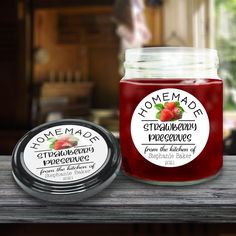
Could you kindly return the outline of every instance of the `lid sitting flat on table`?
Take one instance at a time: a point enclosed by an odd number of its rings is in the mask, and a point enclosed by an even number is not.
[[[17,144],[12,155],[12,162],[13,176],[19,186],[28,193],[40,199],[48,201],[66,203],[78,201],[89,197],[97,193],[109,185],[116,176],[119,170],[121,162],[121,156],[118,142],[112,134],[102,127],[88,121],[71,119],[67,119],[48,123],[38,126],[26,134]]]

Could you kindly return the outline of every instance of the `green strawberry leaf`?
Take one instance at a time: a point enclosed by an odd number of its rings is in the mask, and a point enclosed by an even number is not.
[[[182,111],[180,112],[185,112],[183,108],[181,106],[177,107]]]
[[[49,146],[50,149],[54,149],[54,146],[57,140],[55,139]]]
[[[56,139],[52,137],[47,139],[49,140],[47,141],[51,142],[55,142],[56,140]]]
[[[176,101],[175,104],[175,106],[181,110],[183,113],[184,111],[184,110],[182,106],[181,106],[179,101]]]
[[[156,104],[155,107],[156,109],[161,110],[164,108],[163,104],[159,103],[160,104]]]
[[[54,149],[54,144],[56,143],[51,143],[49,146],[50,149]]]
[[[175,104],[176,107],[180,107],[180,102],[178,101],[176,101]]]
[[[161,111],[160,111],[156,113],[156,119],[160,119],[160,117]]]

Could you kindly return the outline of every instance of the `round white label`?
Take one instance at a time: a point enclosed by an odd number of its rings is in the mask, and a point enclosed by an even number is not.
[[[73,181],[85,178],[91,175],[101,168],[107,159],[108,151],[107,143],[101,135],[92,129],[83,126],[73,125],[61,125],[49,128],[39,133],[29,141],[24,150],[23,159],[25,165],[29,171],[38,177],[45,180],[57,182],[66,182]]]
[[[209,135],[209,129],[210,129],[208,116],[206,110],[198,99],[189,93],[179,89],[169,88],[167,89],[162,89],[151,93],[140,101],[133,114],[131,122],[131,134],[134,145],[140,154],[148,161],[159,166],[166,167],[176,167],[184,165],[192,161],[201,153],[207,142]]]

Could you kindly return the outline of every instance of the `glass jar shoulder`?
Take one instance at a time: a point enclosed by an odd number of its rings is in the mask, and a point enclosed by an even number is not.
[[[222,79],[218,77],[216,78],[147,78],[127,77],[123,77],[121,81],[121,83],[143,84],[163,84],[184,85],[192,85],[211,84],[222,84]]]

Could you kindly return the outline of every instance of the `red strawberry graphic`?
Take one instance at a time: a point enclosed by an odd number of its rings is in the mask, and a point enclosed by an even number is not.
[[[172,111],[168,109],[165,108],[161,111],[160,116],[160,121],[164,122],[165,121],[171,121],[174,117],[174,115]]]
[[[184,112],[184,110],[180,104],[180,102],[178,101],[173,102],[172,100],[172,102],[168,102],[164,103],[164,105],[161,103],[155,104],[155,108],[158,110],[156,114],[156,119],[157,119],[163,122],[164,121],[175,121],[181,118]]]
[[[176,107],[175,102],[166,102],[164,106],[164,108],[171,110],[172,110]]]
[[[176,107],[173,109],[174,119],[178,120],[176,119],[178,119],[182,118],[182,114],[183,112],[180,108]]]
[[[57,150],[64,149],[64,147],[63,147],[65,143],[64,140],[57,140],[54,144],[54,149]]]
[[[48,140],[51,142],[51,143],[49,147],[51,148],[49,149],[53,149],[58,150],[70,148],[76,146],[78,142],[78,139],[77,139],[71,135],[67,135],[69,136],[62,136],[58,139],[52,138]]]

